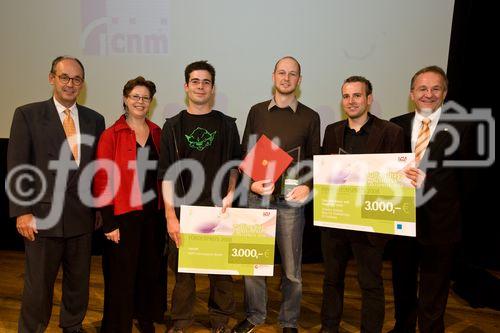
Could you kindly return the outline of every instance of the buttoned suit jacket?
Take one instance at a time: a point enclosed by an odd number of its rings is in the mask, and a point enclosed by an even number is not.
[[[434,195],[422,205],[417,206],[416,216],[417,222],[417,239],[420,243],[428,245],[449,244],[459,241],[461,237],[461,179],[463,169],[452,167],[444,166],[444,162],[448,161],[472,159],[474,154],[472,134],[474,130],[468,122],[449,121],[443,120],[443,112],[437,126],[442,128],[434,132],[427,147],[424,157],[419,167],[426,173],[425,181],[417,194],[425,196],[435,190]],[[412,152],[411,139],[415,111],[389,120],[401,127],[404,132],[404,146],[405,152]],[[450,153],[446,151],[454,142],[453,134],[456,130],[459,135],[460,141],[458,147]]]
[[[65,145],[69,149],[64,130],[53,99],[25,105],[16,109],[12,123],[7,156],[8,172],[19,166],[30,165],[39,170],[41,175],[45,180],[45,190],[38,176],[36,181],[31,183],[23,182],[24,190],[34,190],[32,197],[40,195],[40,199],[33,203],[26,205],[10,200],[10,216],[15,217],[30,213],[39,218],[46,217],[58,199],[54,192],[57,173],[53,168],[49,168],[49,163],[59,159],[60,148]],[[92,232],[94,228],[94,216],[92,208],[83,203],[78,194],[79,181],[83,170],[93,161],[99,137],[105,127],[104,117],[98,113],[81,105],[77,104],[80,134],[92,136],[94,139],[91,145],[80,144],[80,164],[78,165],[72,160],[74,169],[69,172],[60,197],[64,200],[62,212],[58,218],[51,220],[48,225],[54,225],[46,230],[43,224],[38,226],[38,236],[65,237],[71,237]],[[91,193],[91,179],[80,182],[87,193]],[[15,183],[11,182],[9,189],[15,192],[13,187]]]

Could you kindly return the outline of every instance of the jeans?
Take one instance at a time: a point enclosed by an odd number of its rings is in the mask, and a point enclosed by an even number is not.
[[[302,252],[302,244],[304,224],[304,210],[303,206],[297,207],[292,207],[284,200],[279,199],[264,206],[262,206],[263,199],[255,194],[249,193],[249,208],[264,208],[277,209],[276,243],[281,257],[281,264],[283,273],[281,282],[282,302],[278,319],[278,322],[281,327],[297,327],[297,323],[300,313],[300,304],[302,296],[302,278],[301,274]],[[252,324],[257,325],[264,323],[267,313],[266,309],[267,305],[267,294],[265,277],[257,276],[244,276],[245,288],[245,300],[246,314],[247,318]]]

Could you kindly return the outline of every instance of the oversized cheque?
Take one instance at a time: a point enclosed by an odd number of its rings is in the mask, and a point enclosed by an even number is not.
[[[273,276],[276,221],[276,210],[268,209],[228,208],[223,215],[220,207],[192,206],[181,206],[180,223],[182,241],[179,250],[179,261],[178,272],[184,272],[214,274],[241,275]]]
[[[410,236],[415,236],[416,230],[415,189],[408,178],[403,173],[404,168],[412,165],[414,154],[354,154],[322,155],[314,156],[314,225],[334,228]]]

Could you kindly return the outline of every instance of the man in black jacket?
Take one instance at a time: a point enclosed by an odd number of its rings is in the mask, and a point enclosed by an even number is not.
[[[193,323],[193,311],[195,300],[195,275],[190,273],[178,273],[178,248],[181,242],[179,215],[180,200],[175,201],[174,197],[190,200],[185,197],[194,188],[198,188],[201,193],[195,201],[184,203],[201,206],[221,205],[223,211],[232,204],[238,173],[237,169],[232,168],[223,180],[221,187],[213,190],[221,199],[212,197],[212,186],[219,186],[214,181],[219,170],[225,163],[242,158],[238,131],[236,126],[235,119],[227,116],[221,112],[211,109],[212,98],[215,91],[215,68],[205,61],[196,61],[185,68],[185,90],[188,101],[188,108],[175,116],[166,120],[162,130],[158,176],[161,180],[169,237],[169,265],[176,275],[176,283],[173,291],[171,313],[174,327],[169,332],[183,332]],[[234,311],[233,284],[232,277],[227,275],[209,275],[211,288],[209,303],[210,319],[213,332],[225,332],[229,317]],[[190,161],[200,164],[203,168],[204,175],[180,172],[175,179],[171,176],[188,165]],[[199,181],[199,176],[204,176],[204,182]]]
[[[362,293],[361,326],[361,332],[381,332],[384,320],[385,308],[383,281],[381,274],[382,266],[382,257],[385,245],[389,237],[385,235],[356,231],[327,228],[322,229],[322,248],[325,270],[325,274],[323,286],[323,303],[321,312],[322,332],[338,332],[343,310],[344,282],[346,267],[352,250],[356,260],[358,271],[358,280]],[[326,129],[323,144],[323,154],[337,154],[341,151],[352,154],[399,153],[403,151],[403,133],[401,128],[387,121],[380,119],[368,112],[373,100],[372,85],[366,78],[359,76],[353,76],[346,79],[342,86],[342,107],[348,119],[328,125]]]

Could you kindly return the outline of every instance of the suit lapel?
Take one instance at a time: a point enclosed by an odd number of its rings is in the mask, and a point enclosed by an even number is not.
[[[83,137],[83,135],[91,136],[95,136],[95,123],[90,120],[85,112],[84,107],[77,105],[78,109],[80,133]],[[92,148],[95,142],[90,145],[88,144],[80,144],[80,149],[81,153],[80,160],[80,168],[81,168],[88,164],[92,157]],[[98,138],[93,138],[96,140]]]
[[[46,136],[47,144],[47,152],[49,156],[49,160],[54,160],[59,158],[60,151],[63,144],[67,144],[66,137],[61,121],[54,103],[52,99],[49,99],[45,104],[42,127],[43,127],[43,133],[51,134]]]
[[[335,138],[338,145],[338,147],[334,147],[334,149],[333,153],[335,154],[339,154],[339,148],[345,149],[344,148],[344,138],[345,128],[347,125],[347,121],[343,121],[342,124],[335,129]]]
[[[415,112],[412,112],[407,115],[399,125],[403,128],[405,143],[405,148],[408,152],[412,152],[411,144],[411,140],[413,125],[413,121],[415,117]]]
[[[379,118],[370,114],[370,117],[373,117],[373,122],[371,128],[369,132],[369,136],[367,142],[367,152],[365,153],[375,153],[379,150],[380,144],[384,134],[385,129],[382,125],[383,123],[379,121]]]
[[[434,132],[429,142],[427,149],[431,152],[441,150],[443,146],[447,147],[449,144],[450,136],[445,125],[444,130],[442,129],[438,132]],[[408,114],[399,125],[403,128],[405,136],[405,147],[411,152],[411,137],[413,129],[413,122],[415,118],[415,112],[411,112],[413,113]],[[438,120],[438,126],[443,126],[443,122]]]
[[[439,151],[443,150],[448,147],[451,143],[452,139],[447,127],[454,126],[448,122],[442,122],[441,119],[438,123],[438,127],[444,126],[438,130],[440,131],[436,130],[433,134],[430,140],[428,147],[430,150],[430,152],[435,151]]]

